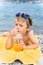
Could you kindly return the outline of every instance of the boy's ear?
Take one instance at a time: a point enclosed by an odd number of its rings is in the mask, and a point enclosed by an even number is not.
[[[27,29],[31,29],[32,27],[33,26],[28,26]]]
[[[32,26],[27,27],[27,31],[28,31],[32,28],[31,27]]]

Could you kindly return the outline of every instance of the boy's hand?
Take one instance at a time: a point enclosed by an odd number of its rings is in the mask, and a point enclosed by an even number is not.
[[[16,28],[14,29],[10,32],[11,37],[12,36],[15,36],[18,32]]]
[[[21,50],[25,49],[25,44],[19,44],[19,46]]]
[[[26,45],[25,45],[24,41],[21,40],[19,44],[19,46],[21,50],[25,49]]]

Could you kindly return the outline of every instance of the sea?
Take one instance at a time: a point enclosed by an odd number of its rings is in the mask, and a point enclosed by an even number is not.
[[[25,12],[29,14],[30,15],[31,15],[33,23],[32,28],[36,34],[43,34],[43,3],[37,4],[39,3],[35,4],[31,4],[25,3],[21,3],[7,2],[3,3],[5,2],[1,2],[0,5],[0,34],[4,32],[8,32],[12,30],[14,28],[15,22],[15,20],[16,16],[15,18],[16,13],[23,12]]]

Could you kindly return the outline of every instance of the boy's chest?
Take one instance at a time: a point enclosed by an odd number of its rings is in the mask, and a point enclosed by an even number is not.
[[[23,39],[25,44],[28,45],[28,40],[29,42],[28,36],[24,36],[24,38]]]

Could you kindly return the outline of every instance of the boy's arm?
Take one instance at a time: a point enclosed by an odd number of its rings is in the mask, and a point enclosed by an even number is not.
[[[13,41],[13,29],[9,34],[8,38],[6,42],[6,49],[10,49],[12,47]]]
[[[17,30],[15,29],[13,29],[9,34],[8,38],[6,42],[6,49],[10,49],[12,47],[13,43],[13,35],[14,37],[17,33]]]
[[[29,32],[28,35],[28,37],[32,44],[27,46],[26,45],[27,49],[33,49],[39,47],[38,42],[38,40],[34,38],[34,36],[32,32]]]
[[[27,46],[23,47],[26,49],[34,49],[39,47],[38,44],[32,44]]]

